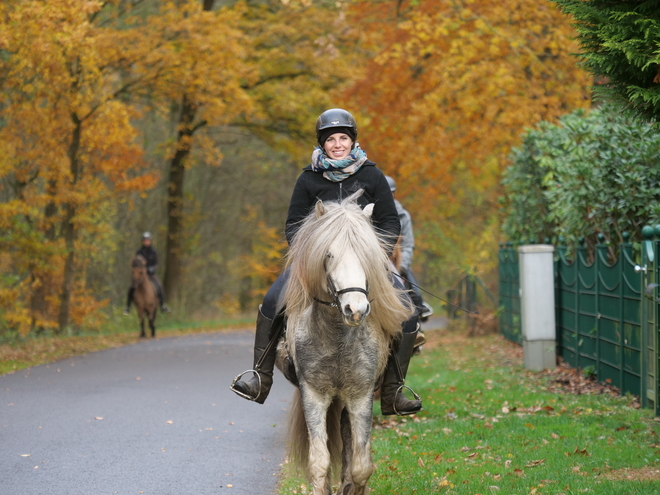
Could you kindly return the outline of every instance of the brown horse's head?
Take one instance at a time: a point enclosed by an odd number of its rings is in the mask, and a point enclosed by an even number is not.
[[[146,265],[146,261],[144,257],[140,255],[136,255],[133,259],[131,263],[132,273],[132,281],[131,286],[135,288],[142,284],[146,280],[147,274]]]

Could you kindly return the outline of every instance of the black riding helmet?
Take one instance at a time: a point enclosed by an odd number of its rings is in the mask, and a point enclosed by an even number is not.
[[[358,133],[357,124],[355,118],[346,110],[336,108],[324,111],[318,118],[316,124],[316,135],[318,143],[322,149],[325,141],[332,133],[341,132],[350,136],[355,144]]]

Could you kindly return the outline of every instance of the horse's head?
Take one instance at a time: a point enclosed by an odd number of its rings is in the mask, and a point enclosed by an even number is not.
[[[136,255],[133,259],[131,263],[132,273],[132,281],[131,286],[135,288],[136,287],[143,283],[146,278],[147,274],[146,267],[146,261],[144,257],[140,255]]]
[[[389,277],[387,249],[390,240],[377,232],[371,222],[374,205],[370,204],[363,209],[358,205],[357,199],[363,191],[361,190],[338,202],[317,203],[313,212],[304,219],[291,243],[288,255],[290,275],[284,297],[284,302],[289,318],[301,318],[313,303],[337,307],[346,325],[360,326],[368,315],[375,327],[380,327],[386,336],[397,336],[401,331],[401,324],[409,318],[413,311],[400,290],[394,287]]]
[[[345,237],[339,236],[332,241],[326,254],[325,268],[327,277],[327,290],[335,305],[339,310],[346,325],[353,326],[360,326],[371,310],[371,305],[368,297],[369,291],[366,272],[361,259],[355,251],[348,246]],[[326,213],[326,209],[323,203],[318,201],[315,208],[315,213],[318,218]],[[372,215],[374,204],[369,204],[361,212],[368,221]]]

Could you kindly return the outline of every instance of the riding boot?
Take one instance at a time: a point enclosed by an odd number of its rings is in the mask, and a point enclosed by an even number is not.
[[[381,411],[383,415],[390,415],[397,414],[402,416],[416,413],[422,410],[422,402],[420,397],[413,391],[404,385],[404,381],[412,354],[419,327],[414,319],[410,324],[416,324],[416,331],[409,333],[403,333],[402,338],[391,350],[384,376],[381,391]],[[402,391],[404,388],[408,388],[414,396],[414,400],[410,400],[406,398]]]
[[[274,325],[272,319],[266,317],[261,311],[260,306],[257,319],[254,352],[254,361],[253,376],[247,381],[242,378],[246,372],[235,378],[232,384],[231,389],[241,397],[263,404],[269,394],[273,380],[273,373],[276,356],[277,341],[279,338],[279,325],[282,324],[280,315],[276,316]]]
[[[171,311],[164,303],[164,291],[160,282],[153,274],[151,277],[152,282],[154,283],[159,301],[159,306],[162,313],[167,313]]]
[[[130,308],[132,302],[134,290],[134,287],[130,287],[128,291],[126,306],[124,310],[123,314],[127,316],[129,314]]]

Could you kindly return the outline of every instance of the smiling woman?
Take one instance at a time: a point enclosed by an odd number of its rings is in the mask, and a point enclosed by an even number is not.
[[[285,230],[288,243],[293,245],[303,222],[316,207],[318,202],[333,203],[344,200],[353,194],[362,191],[355,199],[361,209],[372,203],[373,210],[369,220],[378,234],[383,240],[386,254],[390,256],[400,233],[400,222],[392,194],[385,176],[368,157],[357,141],[358,131],[357,122],[351,113],[343,109],[334,108],[325,111],[317,119],[315,129],[318,146],[313,150],[310,164],[304,168],[297,180],[291,196]],[[286,268],[278,277],[265,296],[257,317],[254,353],[254,368],[236,376],[230,388],[241,397],[263,404],[271,390],[277,344],[283,332],[284,309],[280,297],[289,281],[290,269]],[[422,402],[417,396],[411,401],[401,392],[417,332],[417,315],[401,324],[402,336],[391,342],[390,357],[386,370],[381,393],[381,409],[384,415],[408,415],[422,410]],[[404,288],[399,279],[392,277],[392,282],[398,290]]]
[[[335,133],[328,137],[323,145],[326,155],[333,159],[340,160],[344,159],[349,156],[353,145],[353,140],[347,134],[341,133]]]

